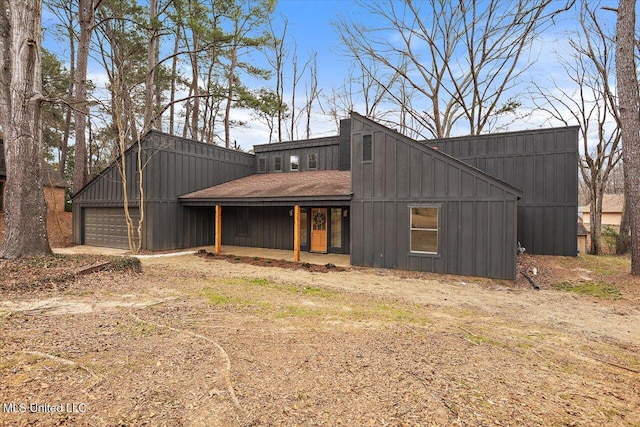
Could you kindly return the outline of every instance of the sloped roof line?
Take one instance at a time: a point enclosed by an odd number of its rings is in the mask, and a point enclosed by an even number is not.
[[[371,124],[387,132],[392,132],[397,137],[410,144],[414,144],[418,148],[427,148],[432,150],[435,156],[457,164],[464,168],[471,170],[475,173],[482,176],[497,185],[520,198],[524,195],[524,191],[485,172],[467,163],[439,150],[434,149],[425,144],[404,135],[395,130],[380,124],[371,119],[361,115],[353,110],[350,114]]]

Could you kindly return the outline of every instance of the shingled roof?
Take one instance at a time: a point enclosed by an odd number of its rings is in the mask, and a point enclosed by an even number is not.
[[[351,171],[324,170],[319,171],[261,174],[255,174],[181,196],[180,200],[186,202],[192,201],[267,200],[287,200],[315,198],[319,200],[349,200],[351,196]]]

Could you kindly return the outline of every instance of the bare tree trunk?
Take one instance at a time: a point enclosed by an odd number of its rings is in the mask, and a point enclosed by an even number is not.
[[[631,275],[640,275],[640,101],[635,60],[635,12],[636,0],[620,0],[619,5],[616,30],[616,64],[622,139],[625,185],[625,198],[628,210],[631,235],[630,243],[632,256],[631,269]]]
[[[199,140],[199,128],[198,123],[200,114],[199,83],[199,68],[198,53],[199,45],[197,36],[194,32],[193,37],[193,51],[190,55],[192,72],[192,81],[190,95],[193,95],[191,114],[191,138],[195,140]]]
[[[616,243],[616,255],[622,255],[628,253],[629,250],[630,238],[629,209],[627,209],[626,201],[624,201],[622,211],[620,228],[618,237]]]
[[[86,129],[87,117],[87,73],[89,50],[89,46],[92,34],[97,4],[100,0],[79,0],[79,15],[80,31],[78,47],[78,52],[76,82],[75,129],[75,156],[73,186],[73,191],[77,193],[88,181],[87,161]]]
[[[72,107],[67,104],[65,115],[65,125],[63,138],[60,149],[59,176],[62,181],[66,181],[65,173],[67,160],[68,144],[71,128],[72,112]],[[70,65],[69,78],[69,85],[67,93],[67,102],[71,103],[74,94],[75,64],[75,36],[72,28],[69,28]]]
[[[601,253],[602,219],[603,189],[597,189],[592,195],[590,214],[590,229],[591,247],[590,254],[597,255]]]
[[[176,33],[174,42],[174,46],[172,62],[172,73],[171,77],[170,98],[169,128],[169,133],[173,135],[174,134],[175,118],[175,104],[177,72],[177,68],[179,44],[179,33]]]
[[[147,30],[147,39],[148,43],[145,85],[145,98],[143,134],[155,126],[154,119],[154,98],[155,90],[154,86],[155,80],[155,72],[158,60],[156,56],[158,39],[157,20],[158,15],[157,10],[157,0],[150,0],[149,5],[149,27]]]
[[[0,119],[4,134],[4,145],[7,174],[5,193],[6,228],[1,256],[8,259],[45,255],[51,253],[47,234],[46,221],[47,209],[43,191],[41,139],[42,129],[41,104],[42,100],[41,85],[41,24],[42,4],[41,0],[0,0],[0,61],[3,71],[0,75]]]
[[[233,100],[235,81],[235,72],[237,61],[237,46],[235,41],[230,54],[230,62],[228,74],[228,79],[227,98],[226,102],[224,120],[225,142],[225,147],[230,149],[231,145],[230,135],[231,119],[231,108]]]

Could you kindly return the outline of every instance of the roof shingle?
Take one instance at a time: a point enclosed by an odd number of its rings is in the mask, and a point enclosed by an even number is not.
[[[282,198],[303,197],[351,196],[351,171],[325,170],[320,171],[261,174],[256,174],[194,192],[181,196],[181,200],[234,199]]]

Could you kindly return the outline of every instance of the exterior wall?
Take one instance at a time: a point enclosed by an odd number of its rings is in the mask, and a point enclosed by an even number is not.
[[[44,186],[44,194],[48,209],[48,213],[59,212],[64,212],[65,206],[65,188],[59,187],[52,187]]]
[[[329,138],[322,138],[305,141],[298,141],[255,146],[254,150],[256,154],[256,173],[259,173],[258,169],[259,159],[266,158],[266,173],[270,173],[291,172],[290,165],[290,155],[298,155],[300,164],[299,171],[318,170],[335,170],[339,169],[339,142],[338,137],[331,137]],[[317,155],[317,165],[316,169],[309,169],[307,162],[307,155],[313,153]],[[282,160],[282,171],[279,172],[274,170],[274,157],[280,156]]]
[[[352,148],[351,163],[353,196],[351,204],[351,264],[356,265],[510,279],[514,279],[516,266],[517,190],[461,162],[353,113],[352,118]],[[410,206],[433,205],[440,207],[439,230],[439,253],[435,255],[410,252]],[[362,162],[362,139],[367,134],[372,135],[373,147],[372,162]]]
[[[466,137],[438,140],[422,141],[428,146],[436,146],[440,150],[477,168],[523,191],[525,196],[518,202],[518,239],[530,254],[575,256],[577,252],[577,231],[576,222],[578,202],[578,127],[563,128]]]
[[[191,226],[177,196],[252,174],[255,169],[255,159],[252,155],[174,136],[151,130],[142,140],[142,164],[146,165],[143,170],[144,186],[144,197],[143,250],[167,250],[197,245],[198,238],[190,235],[192,227],[206,227],[207,214],[194,214],[196,223]],[[117,166],[113,164],[73,196],[73,211],[74,215],[73,234],[74,243],[82,245],[82,236],[81,209],[88,207],[123,207],[123,193],[121,176]],[[136,169],[137,147],[133,146],[126,154],[127,175],[129,179],[127,189],[130,207],[139,207]]]
[[[603,212],[601,222],[602,226],[610,226],[618,231],[621,223],[622,213],[620,212]],[[590,219],[589,210],[584,213],[583,221],[586,228],[589,229],[590,223]]]
[[[578,235],[578,239],[577,242],[579,254],[586,254],[587,252],[587,236],[585,235]]]

